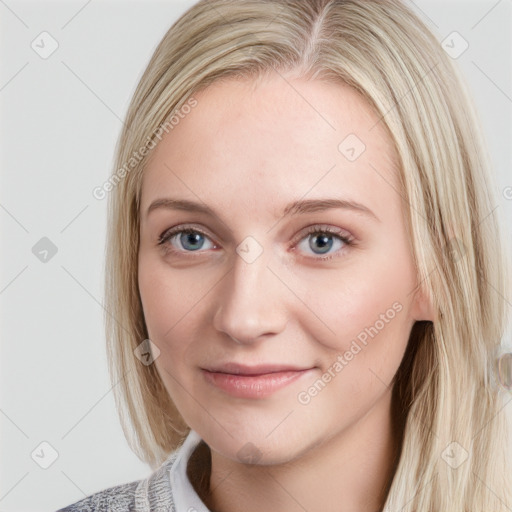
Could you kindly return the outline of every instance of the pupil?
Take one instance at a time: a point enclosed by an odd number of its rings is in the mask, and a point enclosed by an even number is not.
[[[199,233],[185,233],[181,235],[180,240],[184,248],[191,250],[196,250],[200,248],[202,244],[202,239],[201,241],[202,235]],[[199,246],[195,245],[193,244],[199,244]]]
[[[315,235],[310,242],[310,246],[313,250],[317,249],[312,244],[316,243],[319,245],[320,253],[324,253],[328,252],[331,248],[333,243],[332,237],[333,236],[324,234],[320,236],[316,235]]]

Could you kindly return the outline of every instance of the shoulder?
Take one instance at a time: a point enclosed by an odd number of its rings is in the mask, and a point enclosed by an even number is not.
[[[175,512],[174,501],[169,479],[169,469],[175,461],[177,453],[173,452],[161,467],[154,471],[148,478],[110,487],[90,495],[76,502],[55,512]]]
[[[129,483],[111,487],[95,493],[77,502],[59,510],[56,512],[98,512],[102,511],[121,512],[130,512],[135,510],[135,490],[142,481],[135,481]]]

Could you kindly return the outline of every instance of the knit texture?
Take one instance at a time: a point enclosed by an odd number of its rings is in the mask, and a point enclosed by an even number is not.
[[[176,510],[173,498],[169,475],[169,471],[179,452],[175,450],[162,465],[146,479],[119,485],[108,488],[91,495],[73,504],[59,510],[56,512],[182,512]]]

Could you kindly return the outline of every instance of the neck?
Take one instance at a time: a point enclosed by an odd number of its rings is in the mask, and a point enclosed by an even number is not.
[[[391,393],[389,393],[363,418],[351,426],[319,444],[300,457],[283,465],[259,465],[243,464],[224,457],[215,451],[211,452],[205,443],[201,443],[190,461],[188,471],[192,484],[207,507],[213,512],[237,512],[240,508],[240,503],[244,503],[244,510],[248,512],[258,512],[263,509],[275,512],[302,512],[306,510],[316,510],[321,502],[323,512],[377,512],[382,510],[396,466],[400,444],[391,411]]]

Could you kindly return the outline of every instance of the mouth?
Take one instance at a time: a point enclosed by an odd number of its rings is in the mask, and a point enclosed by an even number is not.
[[[206,382],[218,389],[232,396],[243,398],[250,398],[254,399],[267,397],[315,370],[311,367],[302,367],[283,365],[270,364],[254,366],[247,366],[234,363],[227,363],[219,366],[201,370]]]
[[[214,367],[204,368],[204,370],[213,373],[220,373],[244,376],[251,376],[266,375],[276,373],[305,371],[306,370],[311,369],[311,367],[276,364],[262,364],[253,366],[249,366],[231,362],[228,362]]]

